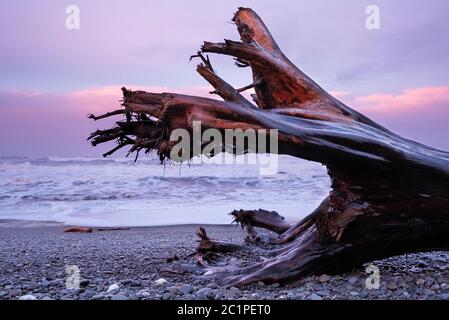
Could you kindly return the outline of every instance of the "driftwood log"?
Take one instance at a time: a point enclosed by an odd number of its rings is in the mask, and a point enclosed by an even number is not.
[[[225,101],[170,93],[161,94],[123,89],[124,97],[122,109],[97,117],[90,115],[95,120],[122,114],[124,119],[111,129],[94,133],[89,137],[94,145],[115,140],[119,144],[106,156],[126,146],[131,146],[130,153],[156,150],[162,160],[169,158],[174,142],[169,141],[170,133],[179,127],[191,131],[193,121],[202,121],[202,129],[279,129],[279,153],[321,163],[327,167],[332,183],[332,191],[316,210],[296,225],[289,226],[276,216],[261,216],[259,212],[235,212],[236,221],[244,225],[269,229],[280,235],[276,242],[280,247],[272,259],[252,266],[216,273],[223,283],[241,285],[261,281],[268,283],[290,281],[310,274],[339,273],[376,259],[412,252],[448,249],[449,245],[449,153],[432,148],[399,136],[342,103],[324,90],[300,70],[283,54],[263,22],[255,12],[247,8],[240,8],[233,19],[241,38],[239,42],[227,40],[221,43],[205,42],[197,56],[202,60],[196,71],[216,89],[212,91]],[[254,83],[242,89],[235,89],[216,74],[206,53],[234,56],[237,66],[251,68]],[[251,88],[255,89],[254,103],[243,97],[242,92]]]

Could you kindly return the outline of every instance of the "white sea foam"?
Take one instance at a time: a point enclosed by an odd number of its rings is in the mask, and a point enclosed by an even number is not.
[[[188,224],[228,224],[232,219],[226,214],[236,209],[259,209],[276,210],[288,220],[295,221],[314,210],[329,192],[330,184],[325,168],[321,165],[284,156],[279,157],[279,174],[272,176],[260,176],[258,165],[220,165],[204,164],[200,166],[163,166],[155,159],[140,160],[136,163],[129,160],[115,159],[65,158],[34,158],[18,157],[0,158],[0,219],[14,219],[40,221],[53,221],[76,225],[103,226],[146,226]]]

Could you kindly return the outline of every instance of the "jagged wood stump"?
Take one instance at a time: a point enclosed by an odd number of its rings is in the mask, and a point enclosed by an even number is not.
[[[275,216],[268,217],[260,212],[236,212],[234,216],[237,222],[247,226],[250,232],[254,234],[254,227],[264,227],[281,235],[275,242],[280,246],[271,260],[248,267],[223,269],[215,274],[223,283],[240,285],[261,281],[268,283],[294,280],[310,274],[337,273],[356,267],[365,262],[404,253],[447,249],[449,245],[449,153],[411,141],[397,135],[345,105],[325,91],[301,71],[283,54],[261,19],[251,9],[240,8],[233,18],[241,37],[241,42],[227,40],[222,43],[205,42],[197,56],[203,61],[196,70],[216,89],[211,93],[220,95],[224,101],[170,93],[158,94],[124,89],[123,108],[101,116],[89,116],[95,120],[117,115],[124,115],[125,119],[109,130],[95,132],[89,137],[94,145],[115,140],[119,143],[107,156],[128,145],[132,146],[129,153],[156,150],[162,161],[170,157],[170,150],[176,142],[170,142],[170,133],[180,127],[192,131],[193,121],[202,121],[202,129],[275,129],[279,129],[279,153],[322,163],[327,167],[332,181],[332,191],[316,210],[296,225],[290,226]],[[217,76],[205,52],[234,56],[237,66],[251,68],[254,83],[238,90]],[[254,105],[240,93],[254,87]],[[214,247],[205,237],[202,243]]]

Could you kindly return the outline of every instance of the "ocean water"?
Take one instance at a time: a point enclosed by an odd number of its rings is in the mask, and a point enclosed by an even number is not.
[[[321,165],[285,156],[279,156],[279,170],[276,175],[261,176],[258,165],[219,165],[213,164],[191,165],[162,165],[154,158],[140,159],[136,164],[133,160],[112,159],[0,157],[0,219],[14,219],[36,221],[54,221],[72,225],[112,227],[121,226],[151,226],[189,224],[228,224],[233,219],[227,214],[235,209],[260,209],[275,210],[292,222],[300,219],[315,209],[330,191],[330,181],[325,168]]]

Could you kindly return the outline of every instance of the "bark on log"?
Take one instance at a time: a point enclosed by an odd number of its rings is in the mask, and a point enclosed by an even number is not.
[[[196,257],[197,261],[200,265],[205,266],[209,264],[214,262],[219,259],[219,254],[222,254],[236,252],[244,250],[243,246],[227,242],[217,241],[210,239],[207,234],[205,229],[202,226],[197,232],[197,236],[199,237]]]
[[[197,70],[214,88],[214,92],[222,97],[224,101],[170,93],[161,94],[124,90],[123,111],[90,118],[95,120],[118,114],[126,114],[126,121],[118,122],[115,128],[90,135],[94,145],[117,139],[120,148],[129,144],[133,145],[132,151],[157,151],[162,161],[170,157],[170,151],[175,143],[169,141],[170,133],[180,127],[192,131],[193,121],[202,121],[202,129],[216,128],[223,132],[227,129],[279,129],[279,153],[322,163],[327,166],[332,182],[332,191],[315,212],[292,228],[277,219],[271,222],[250,220],[251,227],[263,227],[281,234],[277,243],[283,245],[274,259],[241,269],[231,269],[216,274],[224,284],[242,285],[259,281],[267,283],[290,281],[310,274],[339,273],[375,259],[406,253],[431,250],[446,250],[449,246],[449,153],[411,141],[395,134],[334,98],[300,70],[283,54],[265,25],[255,12],[247,8],[240,8],[233,18],[241,37],[241,42],[226,40],[222,43],[205,42],[199,55],[202,61]],[[254,83],[246,88],[255,87],[257,107],[241,95],[242,90],[236,89],[218,76],[213,69],[209,59],[203,56],[207,53],[225,54],[235,58],[239,66],[248,66],[252,69]],[[154,116],[158,121],[148,120]]]

